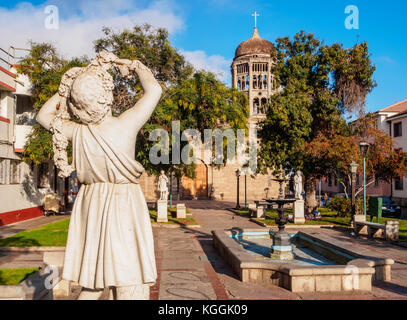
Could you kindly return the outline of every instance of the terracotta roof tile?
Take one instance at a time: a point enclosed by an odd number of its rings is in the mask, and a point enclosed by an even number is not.
[[[250,39],[243,42],[238,46],[235,52],[235,58],[239,57],[243,55],[252,54],[271,54],[271,51],[274,46],[270,41],[265,40],[260,37],[258,33],[257,28],[255,28],[252,36]]]
[[[378,111],[381,112],[403,112],[407,111],[407,99],[400,102],[399,102],[387,107],[380,110]]]

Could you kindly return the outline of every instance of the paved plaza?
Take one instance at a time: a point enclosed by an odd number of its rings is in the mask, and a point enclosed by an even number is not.
[[[331,229],[317,229],[313,231],[322,233],[337,240],[349,242],[353,245],[365,249],[367,253],[371,250],[376,253],[385,255],[396,261],[392,268],[392,282],[373,287],[372,293],[331,293],[327,294],[317,293],[294,293],[277,286],[241,282],[235,273],[218,254],[214,248],[212,242],[211,230],[236,227],[243,228],[260,228],[257,224],[250,221],[246,217],[236,216],[232,212],[222,209],[219,202],[212,209],[210,203],[196,201],[194,205],[186,204],[189,208],[193,207],[201,209],[190,209],[201,228],[197,229],[180,228],[174,229],[154,228],[159,279],[151,294],[151,299],[290,299],[407,299],[407,249],[402,247],[388,244],[380,240],[355,239],[345,232]]]
[[[235,273],[218,254],[213,246],[211,231],[216,230],[228,229],[233,227],[246,228],[261,228],[246,217],[238,216],[225,209],[234,205],[230,203],[206,201],[184,201],[197,222],[202,227],[198,228],[175,228],[153,227],[155,244],[158,278],[156,285],[151,288],[150,298],[156,300],[186,300],[197,299],[201,300],[238,299],[272,300],[281,299],[288,300],[311,299],[344,299],[348,300],[363,299],[407,299],[407,248],[389,244],[383,241],[352,237],[345,231],[323,228],[312,229],[315,233],[330,237],[334,241],[340,241],[348,245],[356,246],[367,255],[381,254],[393,259],[395,263],[392,267],[392,281],[378,286],[374,286],[371,293],[294,293],[277,286],[266,284],[242,283]],[[42,262],[42,253],[0,252],[0,268],[23,267],[31,267],[40,266]],[[59,220],[64,217],[48,217],[35,219],[6,228],[0,228],[0,236],[18,230],[28,229]],[[70,299],[75,299],[81,288],[74,286]]]

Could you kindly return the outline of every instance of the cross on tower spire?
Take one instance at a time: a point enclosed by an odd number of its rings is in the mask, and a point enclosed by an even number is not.
[[[254,13],[254,14],[251,15],[254,16],[255,20],[255,28],[257,28],[257,17],[261,15],[257,14],[256,10]]]

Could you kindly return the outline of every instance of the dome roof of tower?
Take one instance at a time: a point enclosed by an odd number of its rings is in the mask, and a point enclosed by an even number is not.
[[[271,42],[263,39],[259,36],[258,32],[256,27],[255,26],[254,31],[252,36],[250,39],[243,42],[237,47],[235,54],[235,58],[245,55],[252,54],[270,54],[271,51],[274,46]]]

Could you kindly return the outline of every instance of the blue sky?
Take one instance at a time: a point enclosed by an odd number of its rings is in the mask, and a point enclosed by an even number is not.
[[[56,43],[65,55],[76,55],[83,52],[91,55],[91,40],[98,38],[101,25],[112,26],[116,29],[128,27],[133,23],[149,22],[169,29],[171,42],[198,68],[202,68],[221,73],[221,77],[229,86],[230,82],[229,68],[237,45],[251,36],[255,20],[251,15],[255,10],[259,13],[258,22],[259,33],[265,39],[274,42],[277,37],[292,36],[300,30],[311,32],[328,43],[339,42],[349,47],[356,43],[358,34],[360,41],[368,41],[373,62],[377,68],[374,77],[378,85],[367,98],[367,111],[374,111],[407,98],[407,82],[405,78],[407,73],[407,1],[358,1],[354,0],[316,1],[269,1],[197,0],[193,1],[181,0],[163,0],[153,1],[121,0],[107,1],[85,0],[80,1],[46,0],[34,0],[24,4],[23,1],[2,1],[0,5],[0,26],[3,30],[10,29],[11,35],[0,37],[0,47],[5,47],[9,45],[24,46],[27,39],[50,41]],[[54,4],[59,8],[60,18],[60,30],[56,31],[45,30],[41,19],[44,19],[44,6]],[[347,5],[356,5],[359,10],[359,30],[347,30],[343,24],[347,15],[344,11]],[[16,23],[23,21],[25,17],[29,19],[20,26]]]

